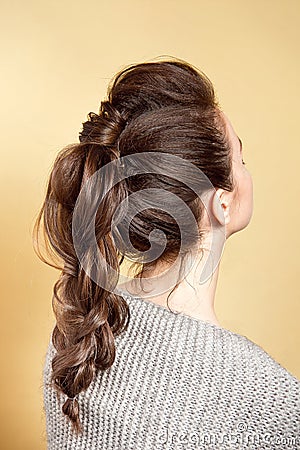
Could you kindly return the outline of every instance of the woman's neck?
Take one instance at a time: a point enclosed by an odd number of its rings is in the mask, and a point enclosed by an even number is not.
[[[147,300],[165,307],[169,307],[175,312],[181,312],[187,315],[195,318],[213,323],[218,326],[220,326],[214,310],[214,301],[219,271],[219,261],[214,271],[206,281],[199,284],[207,258],[198,259],[194,261],[190,271],[184,277],[177,287],[171,294],[171,292],[175,285],[174,280],[178,280],[174,275],[177,270],[172,268],[173,272],[167,271],[166,277],[162,276],[158,269],[140,280],[139,278],[133,278],[119,287],[126,290],[130,294]],[[170,293],[169,299],[167,305],[167,298]]]

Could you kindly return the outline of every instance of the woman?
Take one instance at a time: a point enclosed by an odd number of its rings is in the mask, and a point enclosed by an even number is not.
[[[185,62],[174,59],[131,65],[116,75],[110,85],[107,100],[102,101],[99,114],[90,113],[79,136],[80,142],[66,147],[58,154],[50,176],[46,197],[36,224],[36,233],[43,224],[48,249],[62,260],[61,274],[54,287],[53,306],[56,322],[48,347],[44,368],[44,404],[46,417],[48,449],[156,449],[203,448],[222,449],[245,448],[287,448],[286,442],[292,442],[292,448],[299,448],[299,381],[261,348],[247,338],[221,327],[214,311],[214,300],[220,260],[226,238],[247,226],[251,218],[253,205],[252,178],[244,165],[242,145],[227,116],[220,108],[211,83],[204,73]],[[119,269],[125,257],[133,262],[134,277],[121,275]]]

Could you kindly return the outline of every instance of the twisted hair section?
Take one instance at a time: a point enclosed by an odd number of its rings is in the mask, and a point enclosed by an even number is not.
[[[112,222],[118,206],[132,195],[142,189],[153,188],[159,189],[159,201],[162,205],[169,201],[167,193],[175,194],[189,207],[200,224],[203,210],[194,192],[177,180],[178,170],[185,170],[176,164],[168,168],[168,176],[155,173],[155,166],[149,173],[133,176],[114,184],[114,171],[120,170],[118,165],[105,172],[94,189],[85,189],[85,200],[87,205],[94,205],[96,211],[94,228],[97,247],[103,258],[103,263],[96,262],[93,250],[88,244],[84,248],[84,259],[88,265],[88,271],[82,267],[75,249],[72,231],[72,222],[77,199],[85,185],[98,170],[126,155],[151,151],[176,155],[194,164],[205,173],[215,187],[232,190],[233,186],[230,146],[226,138],[212,84],[204,74],[180,59],[130,65],[115,75],[109,86],[107,100],[102,101],[98,113],[90,112],[79,134],[79,142],[63,148],[56,157],[49,177],[45,199],[36,220],[34,231],[37,255],[46,263],[60,270],[60,275],[53,289],[52,307],[57,321],[51,337],[56,351],[52,361],[51,384],[58,394],[68,396],[61,410],[71,422],[76,433],[83,433],[83,428],[78,395],[87,389],[99,371],[105,371],[113,365],[116,351],[114,337],[127,330],[130,319],[130,311],[124,298],[113,291],[117,283],[124,254],[120,252],[113,237]],[[171,261],[181,252],[181,238],[179,226],[171,215],[159,209],[147,208],[142,210],[128,223],[130,239],[138,255],[149,247],[149,235],[154,229],[164,232],[167,244],[161,260]],[[136,278],[140,278],[155,266],[155,262],[144,263]],[[198,237],[187,231],[186,252],[196,243]],[[183,209],[177,212],[187,230],[190,224],[184,222],[186,213]],[[39,237],[42,235],[47,257],[42,254]],[[102,283],[97,283],[90,273],[98,273]],[[98,206],[96,202],[103,192],[107,192]],[[80,212],[84,220],[88,220],[84,207]]]
[[[107,100],[101,102],[99,114],[92,112],[88,113],[88,120],[83,123],[83,128],[79,135],[79,141],[85,143],[94,143],[99,145],[105,149],[113,150],[122,132],[126,125],[126,121],[115,107]]]

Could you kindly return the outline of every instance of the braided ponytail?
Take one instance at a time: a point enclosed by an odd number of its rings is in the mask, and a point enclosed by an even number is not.
[[[76,432],[82,432],[77,396],[82,391],[86,390],[98,371],[107,369],[113,364],[115,357],[114,337],[127,328],[129,320],[128,305],[122,297],[97,285],[79,265],[72,238],[72,215],[76,201],[83,183],[91,177],[99,168],[118,158],[117,142],[126,122],[109,102],[101,102],[100,114],[89,113],[80,135],[80,144],[69,145],[61,151],[55,160],[48,184],[46,197],[35,224],[35,232],[38,240],[38,232],[43,222],[47,249],[55,253],[63,262],[63,268],[48,262],[38,249],[38,255],[45,263],[62,270],[59,279],[54,286],[52,304],[57,321],[52,334],[52,342],[57,352],[52,361],[52,370],[51,381],[57,392],[63,393],[68,397],[62,407],[63,412],[71,421]],[[115,272],[119,273],[120,257],[112,239],[110,228],[115,209],[126,196],[126,187],[121,183],[111,188],[99,208],[95,224],[95,233],[99,249],[107,262]],[[100,183],[109,184],[109,180],[103,179]],[[88,259],[90,249],[86,248],[86,256]]]
[[[141,279],[156,266],[158,259],[169,264],[197,245],[199,237],[186,206],[200,225],[204,208],[193,190],[183,181],[195,175],[190,169],[191,164],[206,175],[212,185],[230,191],[234,190],[234,179],[232,173],[232,148],[226,137],[226,127],[222,120],[212,84],[205,74],[183,61],[173,60],[134,64],[117,73],[108,91],[108,100],[101,103],[99,114],[89,113],[79,137],[80,142],[66,147],[57,156],[50,176],[45,200],[36,222],[34,231],[38,239],[39,228],[43,225],[46,247],[50,254],[59,258],[60,264],[51,264],[38,252],[38,256],[45,262],[61,270],[59,279],[54,286],[52,303],[57,321],[51,338],[57,352],[52,361],[51,381],[58,394],[63,392],[68,398],[61,408],[79,434],[83,430],[77,396],[88,387],[99,370],[106,370],[113,364],[115,357],[115,337],[128,327],[130,316],[128,305],[115,291],[124,254],[135,261],[142,261],[142,270],[133,277]],[[83,245],[83,256],[92,272],[85,271],[79,262],[72,233],[72,225],[76,216],[77,200],[83,191],[87,206],[95,204],[106,193],[96,210],[94,231],[98,250],[103,256],[100,267],[95,267],[94,249],[87,244]],[[119,158],[144,152],[157,152],[160,156],[161,164],[167,164],[167,173],[159,171],[157,158],[147,158],[147,173],[135,173],[135,168],[129,167],[126,178],[114,185],[111,174],[107,170],[93,188],[83,189],[89,179],[103,167]],[[137,213],[134,205],[132,217],[127,213],[124,228],[129,229],[129,240],[122,242],[123,231],[121,225],[117,230],[122,239],[114,239],[112,223],[120,203],[126,200],[129,205],[131,195],[147,189],[155,190],[155,202],[137,202],[137,196],[132,196],[139,207]],[[150,236],[156,230],[163,234],[164,251],[159,258],[152,260]],[[84,203],[79,212],[85,223],[90,222]],[[175,156],[175,160],[161,158],[163,152]],[[173,204],[176,211],[175,218],[168,210]],[[101,283],[97,283],[91,273],[101,277]],[[121,170],[121,166],[113,164],[115,171]],[[88,241],[87,237],[83,231],[82,241]],[[123,245],[122,253],[116,243]],[[181,201],[174,203],[174,197]]]

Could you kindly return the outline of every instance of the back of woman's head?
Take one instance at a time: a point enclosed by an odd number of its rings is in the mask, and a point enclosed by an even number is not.
[[[175,158],[168,163],[167,176],[156,171],[157,159],[147,159],[148,173],[132,175],[113,185],[110,171],[104,173],[95,189],[86,191],[86,202],[95,202],[103,191],[107,192],[97,208],[94,229],[97,246],[107,264],[101,264],[94,269],[101,272],[101,285],[96,282],[79,262],[72,234],[72,221],[78,196],[89,179],[100,169],[106,165],[128,155],[152,152],[180,157],[182,162],[188,161],[207,176],[212,185],[229,191],[233,189],[231,151],[212,84],[203,73],[182,60],[170,59],[131,65],[117,74],[109,86],[107,99],[103,100],[98,114],[90,113],[79,136],[79,143],[71,144],[60,151],[53,165],[48,184],[46,197],[36,222],[35,235],[43,227],[47,248],[52,256],[56,255],[61,265],[48,262],[38,249],[38,256],[45,262],[61,270],[60,277],[54,286],[53,307],[56,318],[52,339],[56,352],[52,362],[52,382],[57,392],[68,396],[63,406],[63,411],[70,419],[76,432],[82,432],[78,399],[71,399],[86,390],[98,372],[111,368],[115,358],[114,337],[127,329],[130,317],[129,309],[125,299],[114,291],[119,277],[111,276],[108,267],[118,274],[127,249],[123,242],[122,253],[113,236],[122,234],[122,230],[115,234],[112,225],[118,206],[136,192],[153,188],[158,190],[160,208],[141,208],[128,224],[131,244],[138,256],[149,250],[149,235],[154,229],[163,232],[165,245],[160,261],[172,261],[180,254],[185,255],[197,242],[199,236],[189,230],[189,223],[185,223],[185,240],[182,248],[182,231],[170,213],[163,208],[173,194],[183,202],[176,203],[176,217],[186,220],[186,205],[201,227],[202,208],[194,191],[179,180],[178,173],[183,173],[188,178],[188,169]],[[142,268],[136,276],[141,278],[146,271],[152,269],[158,261],[148,261],[141,258]],[[93,267],[94,261],[90,246],[86,245],[81,256]]]

